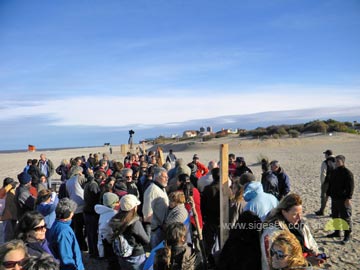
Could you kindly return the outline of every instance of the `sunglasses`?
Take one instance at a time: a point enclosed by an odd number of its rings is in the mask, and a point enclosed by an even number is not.
[[[38,232],[39,231],[43,231],[41,230],[47,229],[46,224],[42,225],[44,226],[41,226],[33,228],[34,231]]]
[[[281,259],[283,259],[289,255],[283,253],[281,250],[274,250],[272,247],[270,250],[270,254],[272,258],[275,254],[276,256],[276,258],[280,260]]]
[[[126,179],[131,179],[133,177],[131,176],[125,176]]]
[[[25,258],[19,261],[6,261],[2,262],[2,266],[5,268],[15,268],[16,265],[22,266],[25,259]]]

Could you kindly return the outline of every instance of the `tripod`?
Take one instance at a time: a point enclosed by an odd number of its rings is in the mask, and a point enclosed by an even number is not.
[[[198,221],[198,216],[194,203],[193,197],[191,196],[186,196],[186,202],[190,204],[193,215],[195,221],[195,225],[197,233],[197,236],[199,240],[201,256],[202,256],[203,269],[205,270],[209,269],[207,267],[207,258],[204,243],[201,229],[200,228],[199,219]]]

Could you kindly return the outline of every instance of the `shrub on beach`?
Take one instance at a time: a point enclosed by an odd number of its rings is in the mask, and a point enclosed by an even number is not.
[[[290,131],[289,129],[289,134],[291,138],[298,138],[300,136],[300,132],[296,130],[292,129]]]

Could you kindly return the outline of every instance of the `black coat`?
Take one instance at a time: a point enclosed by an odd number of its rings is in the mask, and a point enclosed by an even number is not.
[[[201,196],[201,211],[203,219],[205,223],[209,223],[213,225],[220,226],[220,193],[219,189],[220,187],[220,183],[214,181],[214,182],[204,188],[204,190]]]
[[[335,169],[332,173],[330,177],[328,190],[327,195],[336,200],[342,200],[351,199],[353,194],[354,188],[354,178],[352,172],[348,169],[346,167],[342,166]]]

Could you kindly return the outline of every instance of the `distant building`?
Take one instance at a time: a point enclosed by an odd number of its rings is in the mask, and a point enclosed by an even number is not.
[[[213,131],[212,127],[210,126],[208,126],[206,130],[208,132],[212,133]]]
[[[196,137],[198,133],[198,131],[194,130],[187,130],[183,132],[183,137],[187,138]]]
[[[205,132],[205,127],[200,127],[200,133],[203,132]]]
[[[205,132],[200,132],[199,135],[201,137],[208,136],[212,134],[212,132],[204,131]]]

